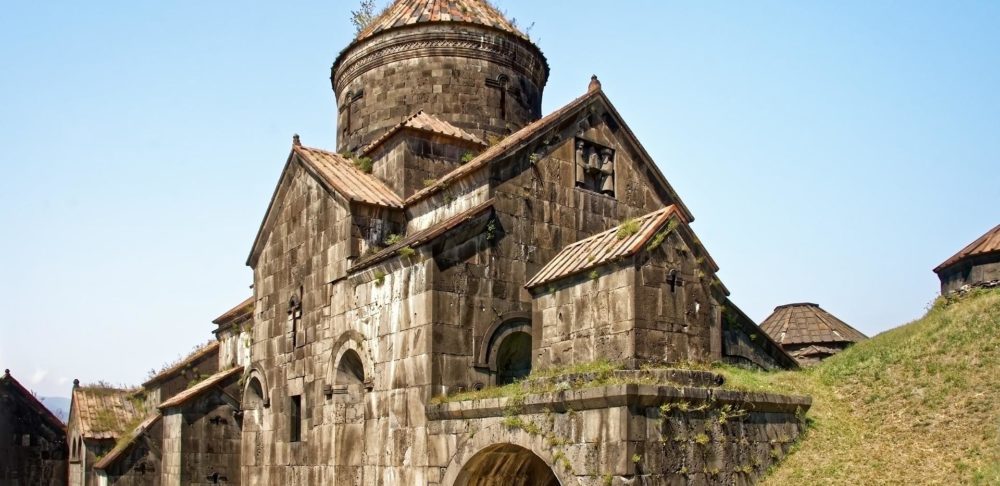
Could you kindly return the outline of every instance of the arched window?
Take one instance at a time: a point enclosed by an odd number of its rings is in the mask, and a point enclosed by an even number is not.
[[[364,366],[360,356],[354,349],[348,349],[342,356],[336,367],[334,384],[340,387],[345,387],[355,385],[361,385],[365,383]]]
[[[496,363],[497,369],[496,381],[497,385],[506,385],[527,377],[531,373],[532,359],[532,338],[530,334],[519,330],[505,336],[498,346]]]

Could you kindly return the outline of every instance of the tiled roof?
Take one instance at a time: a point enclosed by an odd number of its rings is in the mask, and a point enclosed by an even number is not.
[[[65,424],[57,417],[42,403],[37,399],[33,393],[24,387],[10,374],[10,370],[6,369],[0,379],[0,385],[6,385],[11,387],[21,395],[27,404],[40,416],[51,425],[59,430],[65,430]]]
[[[787,369],[794,369],[799,367],[799,365],[792,355],[785,351],[783,347],[775,341],[772,337],[762,330],[760,326],[736,305],[731,299],[727,298],[723,303],[723,313],[727,312],[731,313],[735,324],[741,327],[746,334],[750,335],[756,346],[760,347],[770,356],[776,360],[779,364]],[[761,339],[753,339],[752,335],[758,335]]]
[[[403,202],[399,196],[387,186],[373,176],[362,171],[356,167],[353,162],[338,154],[314,148],[297,145],[293,145],[293,150],[307,167],[325,183],[338,193],[350,200],[378,206],[393,208],[403,208]]]
[[[374,141],[361,151],[361,155],[366,155],[372,152],[376,148],[388,140],[397,133],[405,129],[410,129],[423,131],[442,135],[485,147],[488,144],[474,135],[432,115],[420,111],[415,114],[394,127]]]
[[[227,311],[223,314],[212,321],[214,324],[223,325],[236,320],[252,316],[254,309],[254,299],[252,295],[244,301]]]
[[[206,391],[221,383],[228,378],[241,374],[244,368],[238,366],[217,373],[160,404],[158,408],[162,410],[182,405]]]
[[[529,141],[535,136],[540,134],[551,127],[566,114],[574,111],[578,108],[595,99],[600,95],[600,90],[591,90],[586,94],[572,101],[563,107],[524,127],[488,149],[472,160],[440,178],[436,183],[421,190],[411,196],[405,201],[405,205],[409,206],[450,186],[452,182],[475,172],[479,169],[487,166],[496,159],[508,154],[519,145]]]
[[[568,245],[537,273],[524,287],[528,288],[535,287],[571,276],[635,254],[643,248],[674,216],[683,222],[683,216],[675,204],[667,207],[636,219],[638,230],[626,235],[619,235],[620,226]]]
[[[136,441],[139,438],[162,418],[161,412],[156,412],[148,417],[125,435],[126,440],[119,440],[115,447],[105,455],[94,465],[94,469],[103,470],[114,464],[120,458],[125,454]]]
[[[219,347],[219,341],[212,341],[200,347],[183,359],[157,374],[142,385],[148,387],[172,378],[182,371],[189,365],[213,354],[217,354]]]
[[[72,404],[72,409],[80,429],[81,436],[87,439],[116,439],[126,432],[143,415],[141,400],[133,398],[135,391],[101,387],[77,387],[73,389]]]
[[[865,335],[842,321],[815,304],[809,303],[799,303],[780,306],[761,324],[761,328],[777,342],[783,345],[798,344],[859,342],[868,339]]]
[[[488,1],[478,0],[398,0],[357,35],[357,40],[361,40],[372,36],[380,32],[395,28],[419,23],[434,22],[462,22],[482,25],[504,31],[521,37],[526,38],[505,16],[490,5]]]
[[[400,241],[370,256],[360,260],[349,269],[352,273],[382,262],[398,254],[401,249],[405,247],[416,248],[424,245],[434,240],[448,231],[492,210],[494,199],[489,200],[459,214],[440,223],[405,237]]]
[[[934,271],[939,273],[943,270],[969,257],[991,253],[1000,252],[1000,224],[995,227],[937,267]]]

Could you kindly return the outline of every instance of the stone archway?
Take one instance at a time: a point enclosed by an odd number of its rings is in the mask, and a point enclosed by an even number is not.
[[[498,444],[484,449],[471,458],[464,466],[453,484],[448,486],[560,486],[560,482],[552,470],[543,460],[528,449],[511,444]]]

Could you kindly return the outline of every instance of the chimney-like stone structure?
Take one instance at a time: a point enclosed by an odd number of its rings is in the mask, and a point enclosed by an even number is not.
[[[482,0],[398,0],[364,30],[339,56],[333,65],[331,79],[338,107],[337,150],[343,152],[357,152],[386,132],[421,110],[485,140],[501,138],[540,118],[543,90],[549,75],[549,67],[542,51],[499,12]]]

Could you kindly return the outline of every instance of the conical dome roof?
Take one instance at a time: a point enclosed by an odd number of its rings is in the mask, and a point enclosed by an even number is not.
[[[779,344],[783,345],[828,343],[851,343],[866,340],[866,336],[823,309],[819,305],[811,303],[799,303],[780,306],[775,309],[774,313],[763,322],[760,327]]]
[[[369,25],[359,33],[356,40],[360,41],[386,30],[425,22],[461,22],[481,25],[504,31],[523,38],[528,38],[513,23],[487,1],[483,0],[397,0]]]

